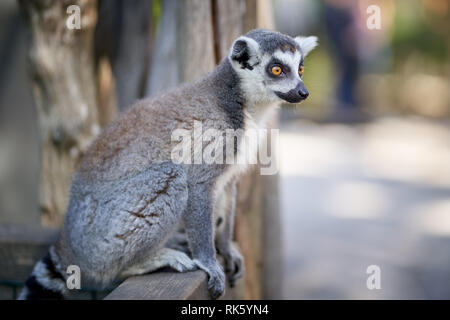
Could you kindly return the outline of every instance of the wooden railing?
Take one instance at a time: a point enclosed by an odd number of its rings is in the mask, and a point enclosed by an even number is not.
[[[159,272],[146,275],[131,277],[126,280],[105,298],[107,300],[153,300],[157,299],[172,300],[187,300],[210,299],[207,287],[207,277],[204,271],[199,270],[197,271],[183,273],[169,272]]]
[[[31,273],[34,266],[48,251],[49,247],[56,242],[59,230],[55,229],[41,227],[17,225],[0,225],[0,300],[11,299],[16,299],[24,283]],[[102,298],[110,291],[97,291],[86,288],[76,291],[73,295],[73,299],[95,299]]]
[[[50,245],[56,241],[58,230],[49,228],[7,225],[0,225],[0,299],[16,299],[20,289],[32,270],[35,263],[45,255]]]
[[[244,279],[238,281],[235,288],[227,288],[224,299],[241,299],[280,298],[281,288],[281,258],[280,229],[278,206],[278,183],[277,176],[261,176],[254,169],[241,179],[238,187],[239,191],[237,202],[236,231],[236,240],[244,258],[246,273]],[[21,285],[27,279],[35,263],[44,256],[51,244],[55,243],[59,230],[39,227],[0,225],[0,299],[10,299],[16,297]],[[107,295],[105,299],[209,299],[206,274],[202,271],[197,271],[185,273],[178,273],[162,270],[161,272],[129,278]],[[76,292],[75,297],[88,299],[105,297],[105,293],[99,293],[89,290],[82,292]]]
[[[0,225],[0,280],[19,281],[24,281],[29,275],[35,263],[45,255],[50,245],[56,241],[58,233],[58,229],[52,229],[40,227],[36,227],[9,225]]]
[[[45,255],[50,245],[55,243],[59,230],[39,227],[0,225],[0,299],[16,299],[19,292],[24,282],[30,274],[35,263]],[[87,299],[104,298],[108,300],[151,300],[155,299],[174,300],[183,300],[210,299],[209,293],[207,289],[207,277],[205,272],[200,270],[186,273],[179,273],[165,269],[158,272],[140,276],[131,277],[127,279],[105,297],[103,292],[98,293],[91,290],[84,290],[76,294],[76,298]],[[232,299],[236,290],[228,287],[223,299]]]

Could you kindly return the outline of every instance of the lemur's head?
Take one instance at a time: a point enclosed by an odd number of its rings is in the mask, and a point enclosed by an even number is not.
[[[317,44],[317,37],[312,36],[308,37],[298,37],[294,38],[277,32],[259,29],[250,31],[249,33],[236,39],[233,44],[228,57],[230,62],[240,79],[241,87],[247,98],[255,102],[272,102],[282,100],[292,103],[297,103],[307,98],[309,94],[302,80],[303,70],[304,72],[303,61],[306,56]]]

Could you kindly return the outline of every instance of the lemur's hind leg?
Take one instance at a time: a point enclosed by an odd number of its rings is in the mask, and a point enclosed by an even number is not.
[[[174,233],[166,243],[164,247],[169,248],[184,252],[188,255],[192,255],[189,248],[188,239],[185,231],[183,230],[178,230],[178,231]]]
[[[185,173],[182,166],[168,162],[157,163],[131,177],[106,182],[100,181],[90,185],[79,179],[72,190],[80,199],[72,199],[72,205],[68,211],[69,216],[65,227],[70,232],[64,239],[77,239],[71,242],[64,240],[59,247],[71,246],[74,255],[65,258],[64,265],[78,264],[86,278],[95,285],[105,285],[121,274],[135,275],[153,271],[166,265],[180,271],[192,269],[193,265],[187,255],[181,252],[161,249],[166,241],[176,230],[187,204],[188,193]],[[74,220],[77,224],[73,225]]]
[[[174,269],[179,272],[184,272],[193,270],[197,269],[197,266],[192,259],[183,252],[168,248],[162,248],[150,256],[149,256],[147,260],[139,264],[132,266],[128,269],[123,272],[118,276],[124,278],[129,277],[134,275],[138,275],[147,273],[152,272],[164,267],[170,267]]]
[[[235,205],[237,192],[236,181],[231,181],[225,188],[225,190],[216,202],[215,213],[216,232],[215,237],[216,248],[218,252],[224,259],[224,263],[226,275],[231,287],[233,287],[238,279],[242,278],[244,274],[244,265],[243,258],[237,247],[233,244],[234,215],[235,217]]]

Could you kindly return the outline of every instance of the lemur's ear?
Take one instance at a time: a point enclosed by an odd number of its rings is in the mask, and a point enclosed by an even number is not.
[[[299,36],[295,38],[295,40],[300,47],[302,51],[302,54],[305,56],[318,45],[318,39],[316,36],[312,36],[306,37]]]
[[[246,69],[253,70],[253,66],[259,62],[259,47],[258,43],[254,40],[250,38],[245,36],[241,36],[235,40],[232,46],[229,56],[230,61],[234,64],[239,64],[242,69]]]

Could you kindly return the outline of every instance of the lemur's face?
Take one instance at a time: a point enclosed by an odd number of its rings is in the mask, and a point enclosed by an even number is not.
[[[290,103],[296,103],[300,102],[308,97],[309,93],[304,84],[302,78],[304,70],[304,61],[305,57],[317,44],[317,37],[296,37],[295,39],[275,32],[263,30],[253,30],[245,36],[239,37],[234,43],[229,56],[229,60],[240,78],[242,88],[246,96],[253,101],[260,102],[269,102],[276,101],[281,99]]]

